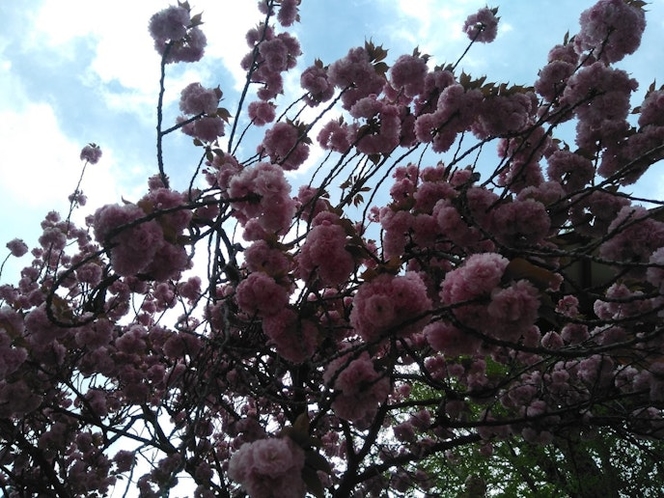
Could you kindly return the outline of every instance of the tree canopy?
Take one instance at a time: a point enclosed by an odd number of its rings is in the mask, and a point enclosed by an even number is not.
[[[664,89],[651,84],[642,103],[631,102],[639,82],[613,65],[638,49],[646,23],[645,3],[635,0],[601,0],[580,15],[579,32],[553,47],[530,87],[461,72],[459,62],[433,67],[419,50],[394,58],[370,40],[329,64],[319,60],[300,73],[301,97],[284,102],[285,74],[295,69],[303,49],[288,28],[299,21],[299,0],[260,0],[261,23],[247,32],[246,83],[234,107],[226,108],[222,90],[193,83],[182,89],[179,117],[165,113],[164,96],[170,67],[202,59],[206,42],[203,20],[185,1],[157,12],[147,24],[161,58],[155,166],[142,197],[100,207],[79,227],[71,213],[86,204],[80,182],[70,197],[70,212],[46,215],[38,245],[30,250],[20,238],[6,244],[12,257],[32,256],[17,283],[0,285],[0,487],[6,496],[108,496],[114,489],[148,498],[185,493],[199,497],[482,496],[616,496],[661,491],[664,382],[664,202],[633,194],[641,176],[664,157]],[[164,142],[181,131],[196,145],[188,188],[172,188]],[[499,28],[498,9],[486,7],[469,16],[463,28],[472,45],[492,42]],[[89,143],[80,154],[85,168],[103,159],[100,146]],[[316,150],[324,151],[296,189],[294,175]]]

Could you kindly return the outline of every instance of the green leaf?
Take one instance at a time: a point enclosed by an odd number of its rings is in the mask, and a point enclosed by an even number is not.
[[[202,12],[191,17],[191,26],[193,27],[198,26],[203,24],[202,19]]]
[[[312,450],[308,450],[305,454],[305,465],[317,471],[321,471],[331,475],[332,469],[327,459],[320,454],[316,451]]]
[[[217,111],[217,116],[223,120],[227,123],[229,122],[232,116],[231,115],[229,111],[225,108],[218,108]]]
[[[298,416],[294,424],[293,423],[293,428],[298,431],[308,433],[309,431],[309,418],[307,412],[304,412]]]
[[[389,67],[386,63],[382,62],[377,62],[374,66],[376,73],[382,76],[386,76],[385,75],[389,69]]]
[[[301,475],[303,480],[305,483],[308,492],[317,498],[324,498],[325,494],[324,489],[316,471],[310,468],[305,467],[303,470]]]

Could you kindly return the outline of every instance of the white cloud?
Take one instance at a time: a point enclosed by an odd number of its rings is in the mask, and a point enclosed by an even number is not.
[[[446,2],[441,2],[434,0],[397,0],[396,2],[384,0],[386,4],[395,8],[394,23],[392,32],[394,37],[403,41],[414,47],[419,46],[420,52],[432,54],[455,53],[467,44],[467,39],[462,30],[463,23],[468,16],[487,3],[483,0],[458,0]],[[444,61],[435,61],[439,63]]]
[[[3,158],[0,168],[3,180],[2,192],[4,200],[25,207],[48,209],[56,205],[66,205],[66,198],[75,189],[83,164],[79,159],[79,154],[83,144],[76,143],[60,132],[60,126],[52,108],[46,103],[27,103],[21,112],[9,111],[0,111],[0,148]],[[107,202],[114,198],[113,180],[110,175],[110,166],[113,162],[112,157],[105,157],[104,161],[98,165],[89,167],[82,186],[84,191],[97,202]]]
[[[90,85],[100,85],[102,94],[111,108],[135,109],[138,114],[154,104],[158,88],[159,70],[159,57],[155,51],[147,28],[150,16],[172,3],[162,0],[115,0],[111,2],[92,2],[88,0],[45,0],[38,11],[32,15],[34,25],[26,42],[28,50],[38,50],[43,47],[52,50],[57,57],[67,60],[75,58],[77,44],[85,43],[94,54],[83,83]],[[201,81],[214,78],[219,60],[233,76],[235,87],[239,89],[245,80],[239,62],[248,50],[245,40],[245,32],[262,18],[254,2],[235,2],[231,16],[228,15],[228,4],[214,0],[191,1],[193,13],[203,12],[204,29],[208,42],[205,61],[200,64],[168,66],[168,73],[177,75],[169,80],[169,88],[177,89],[167,95],[167,102],[177,98],[181,87],[192,81]]]
[[[240,67],[240,61],[249,50],[245,37],[248,30],[255,26],[262,20],[263,16],[258,10],[256,1],[234,1],[230,15],[228,2],[221,2],[217,0],[206,0],[205,2],[201,1],[192,2],[193,11],[203,10],[203,28],[208,40],[208,46],[205,52],[211,57],[221,59],[222,63],[233,76],[235,89],[240,89],[246,80],[246,74]]]

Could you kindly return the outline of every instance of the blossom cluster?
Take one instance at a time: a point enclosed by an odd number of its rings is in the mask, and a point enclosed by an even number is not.
[[[180,110],[185,114],[177,119],[182,125],[182,131],[186,134],[205,142],[213,142],[218,138],[224,135],[224,123],[225,109],[218,109],[218,104],[222,94],[219,88],[211,89],[205,88],[199,83],[192,83],[182,90],[180,102]]]
[[[185,197],[181,194],[162,187],[154,189],[140,200],[137,204],[107,205],[97,210],[91,221],[97,241],[109,249],[112,263],[115,271],[121,276],[131,276],[141,273],[149,274],[152,278],[161,281],[177,277],[189,264],[189,259],[184,246],[179,242],[179,237],[188,226],[192,213],[183,208]],[[165,210],[167,214],[159,214]],[[159,216],[151,216],[154,212]]]
[[[229,474],[232,479],[240,483],[252,498],[274,498],[278,497],[291,498],[298,498],[305,495],[305,486],[300,474],[304,466],[304,451],[287,438],[260,439],[252,443],[246,443],[235,452],[229,463]]]
[[[149,23],[149,31],[154,40],[156,49],[168,63],[183,62],[194,62],[199,60],[203,57],[207,39],[205,35],[198,25],[201,21],[190,15],[189,8],[181,5],[169,7],[153,15]]]
[[[636,1],[602,0],[581,15],[579,34],[552,48],[532,87],[494,83],[459,71],[455,65],[430,68],[429,57],[416,50],[389,63],[385,49],[368,42],[327,65],[318,59],[299,75],[302,97],[282,112],[284,73],[294,69],[302,48],[287,28],[299,20],[299,0],[260,0],[263,22],[246,34],[250,50],[241,63],[248,75],[228,137],[224,126],[232,117],[220,106],[221,90],[193,83],[182,89],[175,125],[159,129],[159,173],[149,179],[147,193],[137,201],[100,206],[82,227],[52,211],[46,216],[35,248],[16,238],[6,244],[10,257],[31,256],[16,285],[0,285],[0,438],[3,444],[0,484],[11,495],[97,496],[127,482],[143,497],[164,496],[186,475],[196,482],[195,497],[248,495],[253,498],[321,496],[382,496],[388,487],[397,495],[423,491],[436,494],[435,476],[426,471],[433,456],[456,464],[455,449],[472,446],[482,458],[500,457],[500,444],[550,445],[551,452],[570,440],[570,426],[586,437],[608,427],[629,438],[664,438],[664,336],[664,224],[659,200],[646,205],[625,189],[664,156],[664,90],[650,87],[641,106],[631,103],[638,82],[612,64],[636,49],[645,26],[643,10]],[[183,1],[152,16],[148,27],[165,65],[201,58],[205,41],[200,19]],[[166,134],[181,127],[205,151],[185,191],[171,189],[161,151]],[[498,27],[497,9],[482,8],[461,27],[473,43],[493,41]],[[315,128],[317,142],[327,153],[320,166],[294,193],[291,183],[306,173]],[[87,165],[98,162],[102,149],[90,143],[79,156]],[[561,124],[575,126],[574,145],[555,136]],[[243,99],[257,85],[257,101]],[[70,209],[83,204],[78,190]],[[432,165],[427,154],[446,155]],[[152,464],[139,476],[144,458]],[[250,126],[237,134],[237,123]]]

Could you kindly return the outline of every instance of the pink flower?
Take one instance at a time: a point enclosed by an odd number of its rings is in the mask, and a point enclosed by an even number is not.
[[[537,319],[539,306],[539,292],[528,280],[519,280],[506,289],[500,289],[493,292],[487,309],[489,316],[494,320],[490,328],[490,333],[497,338],[515,342]]]
[[[539,244],[549,232],[551,221],[545,207],[542,203],[532,199],[518,200],[501,204],[493,211],[492,226],[496,239],[502,244],[512,247],[517,247],[524,244]]]
[[[423,92],[425,84],[425,80],[428,70],[425,58],[412,55],[401,55],[394,63],[390,70],[390,84],[397,90],[402,90],[407,97],[415,97]]]
[[[497,29],[499,18],[496,16],[498,8],[490,9],[486,7],[479,9],[476,13],[469,16],[466,20],[464,24],[463,30],[471,40],[486,43],[492,42],[495,38],[497,34]]]
[[[580,20],[581,30],[575,37],[575,46],[580,53],[586,50],[592,50],[595,57],[607,63],[611,63],[621,60],[625,55],[633,53],[640,46],[641,37],[645,28],[645,17],[643,8],[634,6],[623,0],[600,0],[592,7],[581,13]]]
[[[257,313],[263,316],[269,316],[274,315],[281,311],[288,303],[288,293],[286,289],[280,285],[272,278],[261,272],[251,274],[238,285],[235,297],[239,307],[248,314],[253,314]]]
[[[641,112],[638,121],[640,127],[652,126],[663,127],[664,125],[664,90],[657,90],[649,93],[645,98],[641,106]]]
[[[165,242],[156,250],[153,258],[149,265],[145,268],[145,272],[152,278],[157,281],[164,282],[170,279],[179,278],[181,272],[190,267],[190,260],[185,248],[181,245]]]
[[[358,137],[352,141],[357,141],[357,150],[368,155],[381,153],[388,154],[399,144],[400,134],[400,119],[399,110],[397,106],[386,104],[382,101],[376,100],[375,96],[370,96],[358,100],[353,106],[350,111],[351,115],[358,118],[362,117],[370,121],[375,120],[381,124],[377,127],[366,126],[358,129]]]
[[[328,384],[333,383],[334,389],[338,392],[333,402],[332,406],[336,414],[341,418],[354,422],[363,426],[375,415],[379,403],[384,401],[390,390],[390,383],[388,378],[379,374],[367,352],[363,352],[359,357],[349,362],[348,356],[343,356],[330,363],[323,376],[324,381]]]
[[[126,450],[121,450],[114,456],[113,460],[117,467],[118,472],[128,472],[133,466],[135,461],[135,457],[134,452]]]
[[[342,99],[343,107],[348,110],[360,99],[368,96],[372,94],[380,94],[385,83],[384,78],[376,72],[365,48],[359,47],[350,50],[346,56],[330,65],[328,75],[330,83],[340,89],[345,90]]]
[[[285,43],[280,38],[274,38],[270,40],[265,40],[258,45],[260,55],[261,55],[269,71],[274,72],[278,72],[285,71],[288,67],[288,49]]]
[[[327,211],[330,209],[329,201],[326,194],[322,189],[312,187],[305,185],[299,187],[297,199],[299,203],[300,218],[305,221],[309,221],[316,217],[320,212]]]
[[[415,115],[419,116],[423,114],[434,112],[436,103],[441,92],[446,88],[456,82],[454,74],[450,70],[435,69],[425,76],[423,92],[415,99],[414,105]]]
[[[253,218],[261,229],[274,232],[281,232],[289,226],[295,211],[295,201],[289,196],[290,187],[283,173],[283,169],[276,165],[265,163],[260,163],[252,168],[247,168],[232,177],[229,183],[228,194],[233,200],[232,206],[236,211],[236,215],[245,225]]]
[[[257,126],[262,126],[273,121],[274,121],[276,113],[274,104],[270,102],[260,101],[250,102],[247,110],[249,118],[251,119],[253,124]]]
[[[205,116],[186,124],[182,128],[182,132],[188,135],[198,139],[204,142],[214,142],[218,138],[224,136],[224,122],[219,116]],[[179,117],[178,122],[184,121],[184,117]]]
[[[561,104],[573,107],[576,115],[588,125],[592,127],[599,127],[607,121],[620,121],[625,119],[630,109],[630,94],[638,87],[638,83],[623,70],[615,69],[607,66],[601,62],[596,62],[588,66],[582,68],[570,77],[560,100]]]
[[[660,293],[664,293],[664,247],[660,247],[652,253],[649,259],[649,263],[653,265],[648,268],[646,272],[646,278],[655,288],[659,289]]]
[[[570,218],[574,225],[576,230],[583,234],[594,237],[603,236],[607,231],[609,226],[623,207],[630,204],[629,200],[621,196],[617,196],[610,192],[602,190],[594,190],[588,195],[584,194],[579,197],[572,206],[570,210]]]
[[[481,253],[469,256],[463,265],[447,274],[441,285],[441,297],[444,303],[451,304],[470,300],[489,293],[498,286],[509,261],[504,257],[496,253]]]
[[[21,257],[28,252],[28,247],[26,243],[21,239],[15,238],[6,244],[6,246],[10,251],[11,255],[15,257]]]
[[[170,6],[165,9],[153,15],[150,20],[149,25],[149,29],[150,33],[155,40],[181,40],[186,34],[187,28],[190,22],[190,15],[188,10],[179,6]]]
[[[580,154],[576,154],[566,150],[559,150],[550,155],[547,159],[548,163],[547,173],[550,179],[561,184],[567,193],[571,193],[583,189],[593,178],[595,171],[592,161]]]
[[[277,19],[280,24],[285,27],[291,26],[295,21],[299,19],[298,10],[299,0],[281,0],[279,10],[277,14]]]
[[[211,89],[205,88],[199,83],[191,83],[181,91],[180,108],[183,113],[192,115],[205,114],[216,114],[221,92],[219,89]]]
[[[609,233],[606,240],[600,247],[600,257],[627,265],[634,262],[648,262],[654,252],[664,245],[664,223],[653,219],[646,209],[640,206],[635,207],[625,206],[620,211],[609,227]],[[645,268],[633,268],[630,272],[634,275],[645,274]]]
[[[301,87],[309,93],[304,100],[311,106],[316,106],[322,102],[328,101],[334,94],[334,88],[328,79],[327,69],[322,66],[322,63],[317,63],[304,70],[299,80]]]
[[[302,363],[311,357],[317,345],[318,339],[318,332],[313,322],[303,319],[299,319],[296,313],[291,308],[284,308],[275,315],[268,316],[263,319],[263,330],[265,335],[269,337],[276,348],[278,354],[287,360],[297,364]]]
[[[451,146],[456,138],[457,134],[470,128],[476,120],[483,96],[479,90],[473,89],[468,91],[460,84],[453,84],[445,88],[440,94],[435,112],[421,115],[415,121],[415,132],[418,140],[425,143],[432,143],[432,149],[436,152],[446,152]]]
[[[351,146],[351,140],[352,130],[348,124],[344,123],[342,119],[328,121],[322,128],[317,137],[317,141],[322,148],[342,153],[347,153]]]
[[[560,60],[552,60],[539,71],[537,80],[534,85],[535,90],[545,99],[550,102],[556,101],[562,93],[569,78],[575,73],[576,64]]]
[[[535,121],[535,115],[538,105],[534,92],[518,93],[507,96],[498,95],[485,98],[482,102],[476,121],[471,128],[476,136],[481,139],[513,133],[522,132]]]
[[[229,462],[228,473],[229,477],[240,484],[252,498],[304,498],[307,491],[301,476],[305,458],[304,451],[287,437],[282,438],[260,439],[251,443],[244,443],[238,451],[234,453]]]
[[[588,329],[586,325],[573,323],[567,323],[562,329],[560,335],[562,339],[566,342],[570,344],[579,344],[585,341],[590,337]]]
[[[294,170],[304,163],[309,154],[309,148],[306,142],[306,136],[300,136],[300,131],[292,124],[284,122],[279,122],[266,132],[262,143],[259,147],[259,152],[262,148],[270,157],[270,160],[274,163],[278,163],[286,170]]]
[[[252,272],[261,271],[277,279],[286,275],[290,268],[290,261],[283,251],[271,247],[265,240],[257,240],[244,251],[245,266]]]
[[[205,36],[198,26],[192,24],[189,10],[181,6],[171,6],[151,16],[149,24],[149,31],[155,42],[155,48],[162,56],[166,55],[166,62],[193,62],[199,60],[203,55],[207,41]]]
[[[110,246],[111,262],[115,271],[120,275],[125,276],[135,275],[145,269],[152,261],[157,251],[165,241],[162,229],[156,220],[135,222],[146,215],[138,206],[131,204],[121,205],[108,205],[98,209],[94,216],[93,224],[95,236],[100,243]],[[134,225],[126,226],[135,221]]]
[[[406,336],[419,330],[422,325],[421,320],[411,323],[415,317],[424,313],[431,307],[431,301],[427,295],[426,286],[418,274],[413,272],[408,272],[404,275],[396,276],[384,274],[360,286],[353,299],[353,307],[350,317],[351,324],[365,341],[372,341],[377,339],[387,332],[401,336]]]
[[[448,356],[469,355],[475,354],[481,344],[481,340],[477,337],[465,332],[463,332],[456,327],[450,324],[441,321],[437,321],[426,326],[424,330],[427,340],[432,347]]]
[[[102,156],[102,151],[100,147],[94,143],[90,143],[84,147],[81,151],[80,155],[80,159],[86,161],[91,164],[96,164]]]
[[[552,350],[558,350],[564,346],[564,342],[560,334],[554,331],[549,331],[542,337],[541,341],[542,347]]]
[[[260,24],[257,28],[249,31],[247,35],[247,41],[252,50],[241,60],[241,67],[246,70],[251,70],[251,82],[262,83],[263,87],[257,91],[259,99],[266,101],[275,97],[283,91],[283,79],[280,73],[295,67],[297,58],[301,53],[301,49],[298,40],[287,33],[281,33],[275,36],[274,29]]]
[[[618,179],[622,185],[634,184],[647,170],[650,166],[664,158],[664,154],[661,150],[661,145],[664,140],[664,126],[647,126],[630,135],[625,139],[609,145],[602,155],[602,160],[597,172],[601,177]],[[615,131],[627,135],[624,126]],[[606,121],[605,125],[610,124]],[[606,130],[602,133],[607,134]]]
[[[338,222],[339,217],[325,211],[313,219],[314,226],[309,232],[297,258],[298,270],[298,277],[306,281],[314,281],[318,279],[323,286],[335,286],[344,283],[355,267],[354,259],[350,253],[346,250],[347,238],[346,232]]]
[[[300,467],[294,460],[293,451],[291,447],[286,439],[264,439],[254,443],[253,452],[253,468],[257,473],[272,477],[276,477],[289,471],[294,467]]]
[[[187,36],[180,41],[168,45],[164,43],[155,42],[155,47],[162,56],[166,53],[166,46],[170,47],[166,60],[167,63],[180,62],[195,62],[203,58],[205,46],[207,45],[207,38],[200,28],[194,27],[189,30]]]

